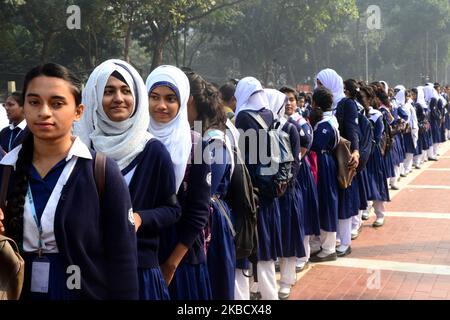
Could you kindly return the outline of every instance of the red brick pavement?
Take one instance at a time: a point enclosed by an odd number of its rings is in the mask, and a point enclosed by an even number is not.
[[[432,300],[445,299],[450,300],[450,275],[423,273],[419,273],[413,268],[405,272],[380,269],[379,287],[370,282],[372,274],[365,268],[359,268],[313,264],[305,272],[292,290],[290,300],[355,300],[428,299]],[[385,225],[379,229],[371,228],[373,218],[365,223],[360,237],[352,243],[353,253],[347,258],[369,260],[398,262],[424,265],[431,267],[435,265],[450,266],[450,219],[415,218],[409,217],[391,217],[387,216]],[[391,203],[386,205],[386,212],[413,212],[436,213],[450,213],[450,190],[438,189],[415,189],[406,187],[398,193]],[[412,181],[410,185],[450,185],[450,172],[423,170],[417,178]],[[450,159],[443,159],[433,164],[429,168],[450,169]],[[450,150],[443,154],[450,157]]]

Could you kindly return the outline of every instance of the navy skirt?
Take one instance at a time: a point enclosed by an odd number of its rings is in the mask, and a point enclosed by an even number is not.
[[[301,165],[298,173],[296,182],[300,188],[296,189],[301,193],[302,205],[303,205],[300,210],[302,210],[303,224],[305,235],[320,235],[320,227],[319,210],[318,197],[317,186],[314,179],[312,172],[308,163],[305,160]]]
[[[293,256],[300,258],[306,256],[306,255],[303,243],[304,239],[304,232],[302,222],[303,221],[301,211],[303,201],[300,193],[296,186],[290,186],[286,192],[279,200],[281,227],[282,253],[280,257],[288,258]]]
[[[157,268],[138,268],[139,290],[139,294],[140,300],[170,300],[169,292],[165,282],[161,271],[159,267]]]
[[[338,214],[339,210],[338,203],[339,199],[338,190],[337,173],[336,164],[333,156],[327,153],[322,154],[317,152],[318,176],[318,181],[317,188],[318,192],[320,225],[322,230],[329,232],[337,232]]]
[[[213,300],[234,300],[234,294],[236,260],[234,240],[230,228],[224,215],[219,209],[219,205],[212,201],[213,210],[211,224],[211,241],[210,241],[207,253],[207,263],[210,280],[212,296]],[[229,208],[225,201],[220,200],[230,218],[232,218]]]
[[[212,295],[208,270],[206,263],[194,264],[190,264],[186,262],[182,262],[178,266],[173,279],[169,287],[169,291],[171,300],[212,300]]]
[[[367,165],[368,187],[367,194],[368,200],[377,201],[390,201],[388,186],[387,181],[387,177],[379,146],[377,145],[374,150],[368,161]]]
[[[405,151],[405,153],[412,154],[416,153],[415,152],[415,149],[412,134],[410,133],[405,133],[403,136]]]
[[[359,210],[360,204],[359,181],[356,177],[352,180],[352,184],[346,189],[338,188],[339,194],[339,211],[338,218],[341,220],[345,220],[357,215]]]
[[[258,261],[275,261],[282,254],[281,235],[281,225],[279,208],[278,199],[273,199],[273,200],[262,197],[261,196],[257,216],[258,243],[257,258]]]
[[[360,197],[359,210],[366,210],[368,206],[367,192],[368,184],[368,182],[367,171],[365,167],[364,169],[357,173],[355,179],[357,179],[359,184],[359,193]]]

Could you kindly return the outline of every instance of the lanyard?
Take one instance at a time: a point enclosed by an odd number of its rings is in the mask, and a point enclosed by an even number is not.
[[[41,256],[42,254],[43,245],[42,242],[42,238],[43,230],[42,225],[39,220],[37,216],[36,211],[34,204],[34,200],[33,199],[30,185],[28,183],[27,195],[29,196],[27,197],[30,205],[31,213],[38,229],[39,233],[39,244],[38,255]]]
[[[11,133],[8,146],[8,152],[11,151],[11,148],[16,139],[19,135],[21,131],[21,129],[17,134],[17,136],[16,134],[13,140],[14,130],[17,128],[14,128],[11,132]]]

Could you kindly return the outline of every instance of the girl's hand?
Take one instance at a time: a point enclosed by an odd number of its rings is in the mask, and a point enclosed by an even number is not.
[[[142,224],[142,220],[139,214],[137,213],[133,213],[135,222],[135,227],[136,233]]]
[[[0,235],[3,235],[5,232],[5,228],[2,222],[4,219],[4,215],[2,209],[0,209]]]

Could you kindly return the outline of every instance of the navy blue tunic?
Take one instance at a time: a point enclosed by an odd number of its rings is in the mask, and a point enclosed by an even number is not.
[[[331,124],[327,122],[323,122],[316,125],[314,132],[314,138],[311,150],[317,153],[318,177],[318,182],[317,186],[319,203],[320,223],[321,229],[328,232],[337,232],[338,214],[338,191],[337,172],[335,160],[332,154],[332,150],[336,147],[336,133]]]

